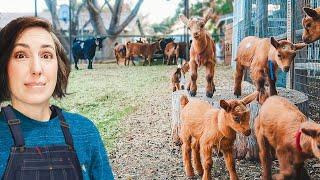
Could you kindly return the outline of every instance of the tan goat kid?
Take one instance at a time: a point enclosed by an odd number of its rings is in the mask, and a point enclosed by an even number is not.
[[[304,167],[304,161],[309,158],[316,157],[320,158],[320,125],[316,123],[308,121],[305,115],[300,112],[298,108],[283,97],[273,96],[267,99],[261,107],[258,115],[255,120],[255,132],[259,148],[259,153],[261,165],[263,169],[263,180],[271,180],[271,166],[272,164],[271,149],[275,150],[280,166],[280,173],[273,176],[273,179],[279,180],[290,179],[295,179],[306,180],[310,179],[307,172]]]
[[[250,118],[250,110],[245,106],[255,99],[258,93],[257,91],[240,100],[220,100],[221,110],[214,108],[208,102],[200,100],[191,100],[190,103],[186,96],[182,96],[180,101],[182,106],[181,115],[181,130],[179,135],[182,145],[183,161],[186,175],[190,177],[194,176],[194,171],[191,162],[191,150],[192,152],[192,156],[195,168],[200,176],[201,174],[203,180],[211,179],[211,169],[213,164],[212,157],[212,152],[214,148],[223,153],[227,169],[228,169],[231,180],[236,180],[238,177],[235,168],[235,163],[233,157],[233,145],[236,138],[236,132],[249,136],[251,132],[249,124]]]
[[[269,95],[277,95],[276,87],[275,85],[277,78],[276,73],[279,66],[283,71],[288,72],[296,54],[296,51],[306,46],[306,44],[304,43],[293,44],[287,40],[283,40],[277,41],[273,37],[269,38],[264,38],[262,39],[254,36],[250,36],[243,39],[239,45],[236,58],[236,67],[235,80],[234,93],[237,97],[241,95],[241,85],[243,74],[245,68],[250,68],[250,72],[251,78],[257,89],[260,93],[258,97],[258,101],[262,104],[268,96],[265,90],[265,85],[268,80],[270,91]]]
[[[186,61],[184,59],[182,65],[178,65],[180,66],[173,72],[171,76],[172,90],[174,93],[177,90],[184,89],[185,87],[185,75],[189,70],[189,63]]]
[[[206,15],[202,18],[193,18],[189,19],[183,15],[180,15],[180,20],[190,29],[192,37],[192,42],[190,50],[190,63],[189,61],[191,76],[191,80],[188,86],[188,89],[191,96],[195,96],[197,91],[197,86],[196,82],[198,75],[197,71],[200,66],[203,65],[206,67],[206,78],[207,82],[206,89],[206,96],[211,98],[215,90],[215,86],[213,81],[215,70],[216,61],[215,54],[216,56],[215,48],[215,44],[211,37],[204,28],[205,25],[210,18],[212,14],[212,9],[210,9]]]
[[[304,28],[303,34],[302,38],[304,42],[309,43],[315,42],[316,41],[320,39],[320,7],[313,9],[305,7],[304,9],[305,13],[309,16],[304,17],[302,21],[302,24]]]

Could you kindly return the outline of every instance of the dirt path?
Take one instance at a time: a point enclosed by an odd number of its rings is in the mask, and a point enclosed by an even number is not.
[[[149,98],[145,104],[134,113],[122,121],[121,125],[124,130],[117,141],[116,146],[114,151],[110,152],[110,159],[116,179],[186,179],[183,167],[181,152],[177,147],[173,148],[170,137],[171,133],[170,125],[171,123],[171,97],[169,83],[160,86],[168,89]],[[260,166],[257,162],[253,162],[242,160],[236,162],[237,171],[241,179],[259,179],[261,172]],[[232,78],[232,72],[230,68],[221,66],[217,68],[217,76],[215,80],[217,86],[225,86],[231,89],[233,83]],[[211,173],[215,179],[228,179],[228,174],[224,165],[223,158],[214,157],[214,167]],[[319,179],[320,167],[317,161],[313,161],[307,164],[309,172],[314,179]],[[203,80],[200,79],[200,84],[204,85]]]

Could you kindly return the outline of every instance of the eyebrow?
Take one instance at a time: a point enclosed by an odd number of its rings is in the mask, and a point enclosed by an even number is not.
[[[30,50],[30,46],[27,44],[22,43],[18,43],[14,45],[14,47],[21,46],[25,48],[29,48]],[[42,47],[40,48],[50,48],[54,50],[56,49],[51,45],[49,44],[45,44],[40,46]]]

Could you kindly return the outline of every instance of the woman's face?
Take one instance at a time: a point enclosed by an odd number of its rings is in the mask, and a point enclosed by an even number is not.
[[[11,100],[19,103],[36,105],[37,104],[48,103],[54,91],[56,85],[57,79],[58,65],[56,51],[53,39],[49,32],[40,27],[31,27],[23,31],[16,41],[11,55],[9,60],[8,67],[9,86],[11,95]]]

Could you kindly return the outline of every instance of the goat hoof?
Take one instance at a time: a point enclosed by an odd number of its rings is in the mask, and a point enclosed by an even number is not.
[[[241,92],[234,91],[234,95],[238,98],[241,96]]]
[[[212,98],[213,94],[212,92],[207,92],[206,95],[208,98]]]
[[[184,90],[184,86],[182,84],[181,89]]]
[[[196,91],[189,91],[190,96],[192,97],[196,96]]]
[[[194,180],[198,178],[195,176],[187,176],[187,179],[190,180]]]

